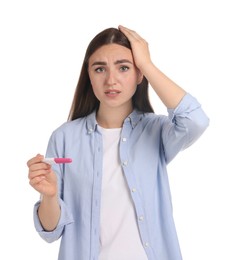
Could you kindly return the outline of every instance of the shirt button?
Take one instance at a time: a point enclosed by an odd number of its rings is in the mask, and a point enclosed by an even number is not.
[[[141,215],[139,218],[140,221],[143,221],[144,219],[143,215],[142,217]]]
[[[133,193],[136,192],[136,188],[132,188],[132,190],[131,190]]]
[[[122,139],[123,142],[126,142],[127,140],[124,136]]]
[[[128,165],[128,161],[124,161],[123,164],[123,166],[127,166]]]
[[[93,130],[91,127],[88,131],[89,135],[90,134],[94,131]]]
[[[147,248],[149,247],[149,243],[147,242],[143,245]]]

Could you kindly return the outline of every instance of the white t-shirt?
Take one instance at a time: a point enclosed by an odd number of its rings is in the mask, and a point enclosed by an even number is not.
[[[139,235],[135,212],[129,189],[128,189],[122,170],[119,159],[119,145],[121,130],[121,128],[106,129],[99,127],[103,136],[103,174],[102,183],[101,206],[100,231],[100,241],[101,247],[100,249],[99,260],[148,260]]]

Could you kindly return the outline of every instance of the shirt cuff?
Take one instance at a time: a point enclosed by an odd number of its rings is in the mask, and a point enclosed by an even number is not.
[[[200,103],[197,100],[197,99],[190,94],[188,93],[185,94],[185,95],[177,106],[176,108],[172,109],[167,109],[169,118],[172,122],[175,116],[185,117],[188,117],[189,119],[189,113],[201,107]]]
[[[45,231],[39,219],[38,213],[38,209],[40,204],[40,201],[37,202],[34,206],[33,213],[35,229],[44,240],[50,243],[60,238],[62,234],[63,230],[65,226],[74,222],[73,218],[71,214],[67,208],[63,200],[59,199],[60,209],[61,207],[61,213],[59,221],[56,228],[52,231]]]

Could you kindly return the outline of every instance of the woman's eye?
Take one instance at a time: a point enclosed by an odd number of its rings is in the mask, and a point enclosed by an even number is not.
[[[126,71],[130,68],[127,66],[121,66],[120,69],[122,71]]]
[[[105,69],[101,67],[99,67],[94,70],[99,73],[104,71]]]

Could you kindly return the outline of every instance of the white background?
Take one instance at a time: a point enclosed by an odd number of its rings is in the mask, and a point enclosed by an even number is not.
[[[49,137],[52,131],[66,120],[80,71],[85,50],[92,37],[105,28],[117,27],[120,23],[136,31],[148,41],[154,63],[166,74],[177,83],[198,98],[210,119],[210,126],[201,138],[189,149],[179,154],[175,160],[168,166],[174,209],[174,215],[184,260],[238,260],[238,216],[237,145],[237,108],[236,104],[238,83],[238,51],[237,29],[238,21],[236,1],[200,0],[132,1],[128,0],[114,1],[110,0],[104,1],[20,0],[0,1],[0,118],[1,122],[0,149],[1,162],[0,203],[1,242],[0,259],[19,259],[50,260],[57,259],[59,241],[49,245],[41,239],[34,229],[32,214],[33,205],[39,197],[37,192],[28,185],[26,161],[39,152],[44,154]],[[165,108],[151,90],[151,99],[157,113],[166,113]]]

